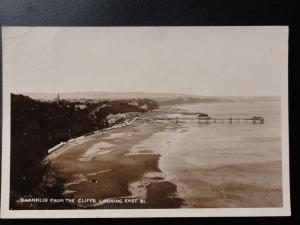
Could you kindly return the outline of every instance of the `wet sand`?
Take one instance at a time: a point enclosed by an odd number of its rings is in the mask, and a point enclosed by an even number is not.
[[[149,127],[144,124],[135,124],[129,127],[125,127],[104,132],[87,137],[88,141],[71,147],[65,146],[68,150],[60,149],[61,153],[58,156],[51,159],[51,165],[58,173],[61,179],[65,181],[65,190],[64,195],[66,198],[83,199],[95,198],[97,202],[78,203],[78,206],[85,208],[175,208],[180,207],[182,200],[176,197],[176,185],[164,180],[164,175],[159,166],[160,155],[150,150],[140,149],[135,151],[131,151],[135,145],[148,138],[152,135],[165,129],[165,124],[153,124]],[[121,204],[113,202],[117,199],[132,199],[145,200],[142,202]],[[109,199],[113,203],[100,203]]]

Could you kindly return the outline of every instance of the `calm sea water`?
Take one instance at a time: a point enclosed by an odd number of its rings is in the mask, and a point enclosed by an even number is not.
[[[167,175],[167,179],[175,183],[178,187],[178,195],[186,200],[186,207],[238,207],[277,206],[281,204],[282,196],[281,190],[282,186],[281,163],[281,113],[280,100],[277,101],[265,101],[234,103],[217,103],[185,105],[173,107],[172,113],[182,110],[207,113],[212,117],[221,118],[238,117],[249,118],[253,116],[262,116],[266,119],[264,124],[240,123],[211,124],[205,125],[194,122],[181,124],[175,129],[168,129],[157,136],[165,136],[169,145],[164,146],[160,162],[160,167]]]

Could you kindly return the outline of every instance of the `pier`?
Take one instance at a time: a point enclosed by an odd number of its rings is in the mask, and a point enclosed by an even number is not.
[[[237,123],[245,123],[260,124],[264,124],[264,118],[262,117],[243,118],[236,118],[231,117],[227,118],[198,118],[199,122],[202,123],[230,123],[228,124]]]
[[[184,121],[197,121],[200,123],[206,124],[215,123],[226,123],[230,124],[237,123],[245,123],[260,124],[264,124],[264,122],[265,122],[263,117],[254,116],[249,118],[239,118],[235,117],[223,118],[219,118],[203,117],[199,116],[201,117],[190,118],[182,117],[171,117],[173,118],[167,117],[157,117],[152,119],[156,120],[160,120],[177,121],[175,122]]]

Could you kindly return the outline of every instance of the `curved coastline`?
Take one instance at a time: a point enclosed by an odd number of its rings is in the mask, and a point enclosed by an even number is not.
[[[85,141],[76,145],[63,147],[60,151],[59,157],[51,157],[50,162],[51,166],[56,170],[61,180],[64,180],[64,197],[69,198],[81,199],[84,198],[96,198],[97,202],[76,204],[81,208],[179,208],[184,201],[176,196],[177,185],[165,180],[165,176],[159,167],[160,154],[154,151],[139,146],[140,143],[146,140],[156,133],[161,132],[167,128],[165,124],[146,124],[137,121],[129,126],[123,126],[90,135]],[[83,155],[99,143],[103,146],[98,151],[108,151],[101,154],[96,154],[87,162],[80,160]],[[133,201],[125,204],[119,204],[116,199],[137,199],[143,201],[143,203]],[[107,171],[102,173],[96,171]],[[114,199],[110,201],[107,199]]]

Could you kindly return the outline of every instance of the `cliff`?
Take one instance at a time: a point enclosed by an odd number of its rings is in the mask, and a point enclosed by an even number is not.
[[[10,177],[11,195],[11,203],[10,207],[13,209],[18,208],[15,203],[18,198],[25,196],[30,196],[36,194],[41,194],[40,185],[46,170],[50,169],[41,166],[40,162],[47,155],[47,150],[63,141],[83,135],[92,131],[108,127],[113,125],[107,119],[109,115],[132,112],[139,112],[141,113],[158,108],[158,104],[154,101],[149,99],[121,100],[107,101],[68,101],[62,100],[58,102],[41,102],[22,95],[17,95],[11,94],[11,172]]]

